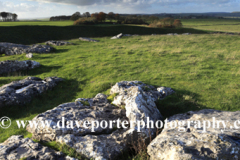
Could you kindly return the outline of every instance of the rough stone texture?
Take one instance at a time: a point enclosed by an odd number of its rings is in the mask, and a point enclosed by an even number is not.
[[[184,33],[181,35],[191,35],[191,33]]]
[[[116,84],[112,88],[110,92],[111,94],[118,93],[118,94],[114,99],[112,103],[118,106],[125,106],[126,111],[126,115],[129,119],[131,121],[135,122],[139,121],[143,121],[147,124],[147,118],[155,122],[158,120],[162,120],[163,119],[161,114],[158,109],[155,103],[158,99],[162,99],[171,94],[174,92],[171,88],[162,87],[156,88],[152,86],[148,85],[147,85],[139,81],[123,81]],[[148,138],[150,137],[149,132],[153,137],[156,132],[156,128],[147,128],[147,125],[144,125],[146,126],[141,128],[140,127],[142,136]],[[131,132],[137,131],[139,129],[137,125],[138,124],[134,124],[131,129]]]
[[[118,130],[114,132],[111,134],[93,135],[79,136],[74,136],[73,134],[69,134],[64,136],[61,136],[57,137],[57,142],[64,143],[71,147],[76,149],[76,151],[84,155],[89,158],[93,158],[96,160],[102,160],[117,159],[121,156],[123,152],[127,150],[127,146],[126,139],[124,139],[124,132],[125,130],[121,129],[123,130]]]
[[[63,81],[62,80],[61,78],[54,77],[50,77],[43,80],[39,78],[35,77],[29,77],[27,78],[19,81],[15,81],[9,84],[0,87],[0,108],[3,107],[13,105],[23,105],[30,102],[33,97],[37,95],[41,94],[46,91],[56,86],[59,81]]]
[[[26,57],[30,59],[34,56],[33,55],[32,53],[28,53],[27,55],[26,53]]]
[[[111,38],[112,39],[119,39],[124,35],[121,33]]]
[[[47,120],[50,124],[49,127],[44,127],[40,126],[36,127],[27,126],[27,130],[32,133],[34,139],[50,141],[55,140],[58,142],[67,144],[67,145],[76,149],[76,151],[84,155],[89,158],[93,158],[98,160],[117,159],[126,150],[128,150],[129,145],[132,141],[136,142],[138,138],[150,138],[149,130],[145,128],[141,130],[141,133],[137,133],[136,125],[129,129],[129,125],[126,129],[121,128],[117,128],[117,120],[120,119],[120,123],[127,119],[127,121],[134,120],[145,120],[148,115],[150,120],[158,120],[162,118],[160,112],[158,111],[154,102],[159,98],[163,98],[173,92],[171,89],[162,87],[163,88],[156,88],[152,86],[149,86],[138,81],[124,81],[116,84],[111,90],[111,94],[118,93],[120,94],[114,98],[114,102],[118,102],[121,104],[113,103],[119,106],[112,105],[107,99],[107,96],[103,94],[98,94],[93,98],[86,99],[82,98],[77,99],[74,103],[68,103],[60,105],[57,107],[44,113],[40,114],[33,119],[34,121],[38,122]],[[113,124],[111,128],[109,124],[105,129],[100,127],[96,127],[96,124],[90,123],[94,121],[100,122],[104,120],[108,122],[111,120]],[[86,121],[86,120],[90,122],[87,129],[84,126],[82,122],[78,127],[75,121]],[[65,122],[61,122],[60,126],[66,124],[64,128],[57,128],[57,122],[62,121],[62,117],[65,117]],[[74,121],[72,128],[67,126],[67,121],[69,120]],[[122,103],[120,102],[126,103],[126,110],[122,109]],[[93,126],[95,127],[95,133],[91,130]],[[154,129],[153,129],[151,133],[152,134]]]
[[[50,141],[55,140],[61,143],[65,143],[71,147],[75,148],[78,152],[84,155],[89,158],[104,159],[108,159],[110,155],[110,157],[115,157],[120,154],[121,154],[124,149],[126,149],[126,144],[123,138],[121,138],[122,134],[125,130],[120,129],[114,132],[117,123],[113,123],[112,128],[108,126],[105,130],[99,126],[98,129],[94,123],[95,128],[95,132],[91,132],[92,127],[92,121],[96,121],[100,122],[105,119],[109,125],[109,120],[116,120],[120,119],[120,121],[127,120],[126,116],[125,111],[109,103],[106,95],[98,94],[94,98],[88,99],[81,98],[77,99],[75,103],[68,103],[60,105],[57,107],[44,113],[40,114],[33,119],[34,121],[38,122],[44,120],[51,121],[49,127],[44,127],[40,126],[36,127],[27,126],[27,130],[32,133],[34,139]],[[79,122],[79,128],[75,122],[73,125],[74,128],[60,128],[56,127],[58,121],[61,121],[60,125],[64,124],[62,122],[62,117],[66,118],[65,119],[65,124],[69,120]],[[87,130],[80,121],[90,121]]]
[[[20,44],[6,43],[0,43],[0,54],[11,55],[16,55],[26,53],[50,53],[53,49],[52,47],[45,45],[39,45],[37,44],[30,46]]]
[[[64,41],[54,41],[53,40],[45,42],[46,45],[50,45],[59,46],[67,45],[71,45],[72,43]]]
[[[240,137],[239,130],[229,129],[234,126],[235,121],[239,120],[240,115],[240,111],[234,112],[219,111],[210,109],[207,109],[199,111],[191,111],[187,113],[183,114],[178,114],[173,116],[169,118],[169,122],[165,124],[164,129],[161,134],[156,137],[150,144],[148,147],[148,152],[151,160],[187,160],[191,159],[198,160],[212,159],[227,160],[240,160]],[[206,129],[206,132],[204,132],[203,125],[203,121],[210,121],[213,127],[213,116],[218,120],[225,121],[226,125],[226,130],[220,123],[220,127],[217,127],[217,121],[215,127],[216,128],[211,127]],[[186,124],[173,129],[170,127],[170,123],[174,121],[178,122],[181,121],[185,121]],[[202,123],[199,129],[194,122],[191,123],[191,127],[188,129],[188,121],[199,121]],[[183,127],[185,130],[184,132]]]
[[[28,61],[19,61],[10,60],[6,61],[1,61],[0,64],[0,75],[6,73],[15,72],[23,70],[27,70],[36,68],[40,66],[40,64],[38,62],[34,61],[26,60]]]
[[[0,159],[3,160],[15,160],[19,159],[34,160],[51,160],[55,159],[62,160],[77,160],[68,156],[67,156],[60,152],[57,152],[47,147],[45,147],[38,143],[33,142],[31,139],[27,138],[23,138],[23,136],[19,135],[15,136],[12,136],[5,141],[4,143],[0,143]]]
[[[80,37],[79,40],[83,41],[94,42],[98,42],[100,41],[96,40],[84,37]]]
[[[27,127],[27,130],[33,134],[34,139],[49,140],[56,140],[56,136],[62,136],[68,134],[72,134],[76,136],[83,136],[88,134],[92,134],[91,130],[92,128],[92,121],[96,121],[100,122],[103,120],[109,121],[110,120],[118,120],[116,119],[126,120],[125,111],[115,106],[110,104],[107,100],[105,96],[98,94],[95,98],[87,99],[82,99],[84,98],[77,99],[75,103],[68,103],[62,104],[55,108],[44,113],[40,114],[33,119],[35,121],[47,120],[51,120],[51,124],[49,127],[45,127],[39,126],[36,128]],[[74,121],[78,121],[80,126],[75,123],[73,125],[74,129],[65,127],[66,128],[57,128],[57,122],[63,119],[61,118],[64,117],[66,122],[70,120]],[[93,134],[111,133],[113,129],[108,127],[104,129],[98,126]],[[89,128],[85,129],[82,123],[80,125],[80,121],[89,121],[91,124],[88,125]]]

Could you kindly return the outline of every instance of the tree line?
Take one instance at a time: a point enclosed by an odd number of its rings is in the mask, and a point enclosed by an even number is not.
[[[3,21],[17,21],[17,19],[18,15],[14,13],[6,12],[0,12],[0,17],[2,20]]]

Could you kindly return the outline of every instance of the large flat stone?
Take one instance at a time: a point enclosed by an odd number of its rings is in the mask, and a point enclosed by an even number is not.
[[[234,127],[234,122],[239,120],[240,115],[240,111],[234,112],[220,111],[209,109],[198,111],[191,111],[187,113],[175,115],[169,118],[169,122],[165,124],[164,129],[161,134],[156,137],[149,145],[147,151],[150,156],[150,160],[187,160],[191,159],[198,160],[212,159],[231,160],[240,160],[240,142],[239,129],[231,129],[231,127]],[[169,125],[175,121],[178,123],[185,121],[185,125],[181,125],[176,128],[173,128]],[[212,127],[204,129],[202,121],[209,121]],[[226,122],[226,128],[220,123],[219,127],[217,127],[217,120],[224,121]],[[201,126],[196,125],[194,122],[201,122]],[[214,122],[213,117],[215,117],[215,129],[213,126]],[[187,121],[191,122],[190,125]],[[207,124],[208,126],[208,122],[204,122]],[[238,125],[240,128],[240,123]]]
[[[2,107],[16,105],[23,105],[30,102],[33,97],[41,94],[46,91],[51,89],[56,86],[58,82],[62,81],[63,79],[55,77],[50,77],[43,80],[39,78],[35,77],[28,77],[24,79],[19,81],[15,81],[11,83],[5,85],[1,87],[0,88],[0,108]]]
[[[47,45],[39,45],[37,44],[29,46],[28,45],[16,44],[12,43],[8,43],[2,42],[4,43],[0,43],[0,54],[11,55],[17,55],[25,53],[49,53],[54,50],[53,49],[53,48]]]
[[[31,139],[27,138],[23,138],[23,136],[19,135],[15,135],[17,136],[12,136],[5,141],[4,143],[0,143],[0,159],[3,160],[15,160],[19,159],[34,160],[54,160],[52,159],[61,160],[77,160],[75,159],[70,157],[63,154],[63,153],[55,151],[54,150],[47,147],[41,145],[41,144],[33,142]]]
[[[7,73],[16,72],[24,70],[28,70],[36,68],[40,66],[40,63],[39,63],[35,61],[29,61],[31,60],[23,61],[19,61],[10,60],[6,61],[1,61],[0,64],[0,75],[3,74]]]

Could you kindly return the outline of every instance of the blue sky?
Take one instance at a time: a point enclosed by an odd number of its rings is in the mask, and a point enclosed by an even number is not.
[[[87,11],[91,13],[96,12],[102,11],[107,13],[111,11],[118,13],[185,13],[218,12],[225,12],[240,11],[240,0],[0,0],[0,11],[6,11],[14,13],[17,13],[20,19],[26,18],[30,18],[47,17],[58,15],[70,15],[77,11],[82,13]]]

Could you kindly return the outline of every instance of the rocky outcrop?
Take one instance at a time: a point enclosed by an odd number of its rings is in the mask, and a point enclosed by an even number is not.
[[[84,155],[89,158],[108,159],[110,155],[110,157],[114,157],[122,153],[125,148],[126,143],[121,137],[123,132],[121,128],[115,132],[117,123],[113,121],[121,120],[119,121],[121,122],[128,119],[126,117],[125,111],[109,103],[106,95],[98,94],[94,98],[86,99],[81,98],[77,99],[75,103],[69,103],[63,104],[55,108],[44,113],[40,114],[33,119],[34,121],[38,122],[47,120],[52,122],[48,127],[44,126],[32,127],[29,125],[27,126],[27,130],[32,133],[34,139],[50,141],[55,140],[58,142],[66,144],[71,147],[75,149],[80,153]],[[57,122],[61,121],[60,125],[67,124],[70,120],[74,122],[73,126],[69,128],[57,125]],[[105,120],[109,124],[106,128],[102,128],[100,123]],[[84,126],[84,121],[91,122],[86,126],[88,127]],[[110,126],[110,120],[114,123]],[[95,122],[99,122],[99,127]],[[64,117],[64,123],[62,117]]]
[[[33,142],[31,139],[27,138],[23,138],[23,136],[18,136],[20,135],[16,136],[12,136],[5,141],[4,143],[0,143],[0,159],[3,160],[15,160],[19,159],[34,160],[36,159],[41,160],[50,160],[54,159],[65,160],[77,160],[68,156],[67,156],[60,152],[57,152],[47,147],[41,145],[41,144]]]
[[[64,41],[54,41],[53,40],[45,42],[46,45],[50,45],[59,46],[67,45],[71,45],[72,43]]]
[[[49,53],[54,50],[53,49],[53,48],[49,46],[45,45],[39,45],[37,44],[29,46],[20,44],[8,43],[0,43],[0,54],[11,55],[16,55],[26,53]]]
[[[168,123],[165,123],[164,129],[161,134],[156,137],[149,145],[147,151],[150,156],[150,160],[187,160],[191,159],[198,160],[211,159],[232,160],[236,160],[240,159],[240,142],[239,129],[234,129],[234,123],[239,119],[240,115],[240,111],[234,112],[220,111],[209,109],[198,111],[191,111],[187,113],[183,114],[178,114],[173,116],[169,118]],[[181,123],[176,128],[170,126],[175,126],[174,123]],[[224,121],[226,126],[222,125],[222,122],[218,123],[218,121]],[[204,120],[206,125],[204,126]],[[237,123],[238,127],[239,125],[238,121]],[[215,120],[212,118],[215,117]]]
[[[98,42],[100,41],[96,40],[84,37],[79,37],[79,40],[83,41],[94,42]]]
[[[18,105],[23,105],[30,102],[33,97],[43,93],[44,92],[51,89],[56,86],[58,82],[62,81],[63,79],[55,77],[50,77],[43,80],[39,78],[35,77],[29,77],[27,78],[19,81],[15,81],[9,84],[0,87],[0,108],[7,106]]]
[[[111,38],[112,39],[119,39],[124,35],[121,33]]]
[[[88,134],[105,134],[113,132],[113,127],[102,128],[96,124],[90,123],[86,129],[82,122],[87,121],[92,122],[96,121],[100,122],[104,120],[109,124],[109,120],[118,120],[116,119],[126,120],[125,111],[109,103],[108,102],[105,95],[100,97],[99,94],[94,98],[90,99],[82,99],[84,98],[77,99],[75,103],[68,103],[60,105],[57,107],[44,113],[40,114],[32,120],[37,121],[37,122],[43,120],[51,120],[51,124],[49,127],[43,126],[45,127],[39,126],[36,128],[31,128],[31,126],[28,126],[27,129],[29,132],[33,133],[33,138],[40,140],[56,140],[56,137],[61,136],[68,134],[72,134],[75,136],[84,136]],[[74,121],[73,127],[68,128],[60,126],[62,128],[57,127],[57,122],[62,121],[62,117],[64,117],[66,122],[70,121]],[[114,126],[117,124],[111,124]],[[91,129],[94,128],[94,130]]]
[[[40,66],[40,63],[39,63],[35,61],[31,61],[29,60],[25,61],[21,61],[7,60],[9,61],[4,61],[0,62],[0,75],[3,74],[7,73],[16,72],[24,70],[28,70],[36,68]]]
[[[115,159],[128,149],[129,144],[133,141],[137,141],[138,138],[150,138],[149,131],[145,128],[141,129],[139,134],[137,125],[127,125],[124,127],[121,125],[117,126],[123,122],[125,122],[136,121],[141,120],[145,121],[148,116],[150,120],[158,120],[163,119],[154,102],[158,99],[161,99],[174,92],[169,88],[157,88],[145,84],[139,81],[124,81],[118,83],[112,87],[111,92],[115,97],[112,104],[108,101],[107,96],[103,94],[98,94],[93,98],[80,98],[75,101],[75,103],[68,103],[60,105],[57,107],[44,113],[40,114],[33,119],[37,123],[41,121],[50,121],[49,126],[40,127],[42,126],[35,127],[28,125],[27,130],[32,133],[34,139],[50,141],[55,140],[58,142],[66,144],[87,157],[100,160]],[[102,127],[100,123],[105,121],[108,125],[106,127]],[[155,128],[150,130],[150,134],[154,134]],[[83,123],[87,121],[89,122],[86,128]],[[73,124],[69,123],[73,120]],[[96,125],[97,121],[100,125]]]
[[[28,53],[27,55],[26,53],[26,57],[30,59],[33,58],[33,54],[32,53]]]
[[[148,121],[153,121],[155,125],[155,123],[159,120],[163,120],[163,118],[157,107],[155,103],[158,99],[162,99],[171,94],[174,92],[171,88],[167,88],[163,87],[155,88],[154,86],[148,85],[145,84],[139,81],[122,81],[113,86],[110,92],[112,94],[118,94],[114,99],[112,103],[120,107],[125,106],[126,111],[126,115],[129,119],[130,121],[135,122],[136,122],[130,129],[131,133],[133,132],[137,132],[141,131],[141,138],[145,137],[146,138],[154,137],[155,134],[157,130],[156,128],[147,128],[147,125],[146,125]],[[137,122],[141,122],[139,121],[144,121],[145,127],[144,125],[140,127],[137,123]]]

